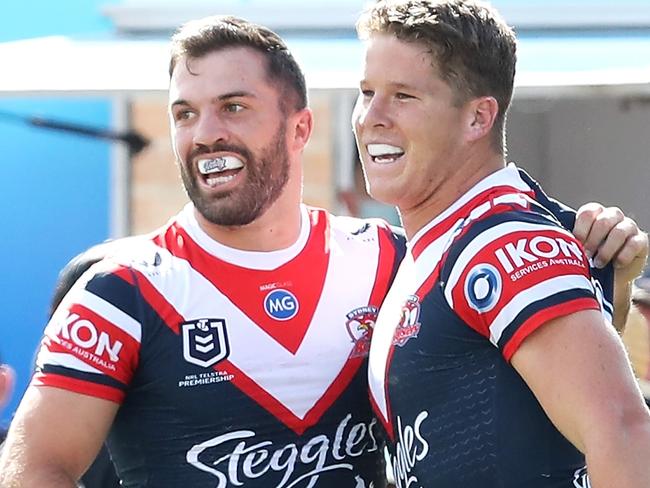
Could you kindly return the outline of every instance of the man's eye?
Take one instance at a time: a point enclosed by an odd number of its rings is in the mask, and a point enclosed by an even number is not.
[[[406,93],[400,92],[399,92],[395,95],[397,99],[402,100],[411,99],[415,98],[415,97]]]
[[[187,120],[191,119],[194,115],[194,112],[190,110],[180,110],[178,111],[177,111],[174,118],[178,121]]]
[[[362,89],[361,92],[362,96],[366,98],[372,98],[374,95],[374,91],[366,89]]]
[[[238,103],[230,103],[225,106],[225,110],[228,112],[232,113],[236,113],[241,111],[244,109],[243,105],[242,105]]]

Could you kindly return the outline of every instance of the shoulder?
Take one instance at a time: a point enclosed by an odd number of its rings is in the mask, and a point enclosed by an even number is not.
[[[523,261],[536,261],[538,257],[549,258],[556,254],[571,254],[577,258],[582,256],[582,248],[574,236],[561,225],[551,214],[534,210],[514,209],[507,209],[503,211],[492,213],[478,219],[459,223],[448,249],[447,264],[454,264],[459,260],[464,261],[478,255],[492,255],[507,269],[512,268],[507,263],[509,259],[519,263]]]
[[[346,216],[337,216],[329,213],[330,229],[332,233],[338,234],[351,239],[367,240],[373,236],[382,235],[397,243],[401,242],[406,243],[406,238],[403,228],[391,225],[383,219],[377,218],[361,218]]]

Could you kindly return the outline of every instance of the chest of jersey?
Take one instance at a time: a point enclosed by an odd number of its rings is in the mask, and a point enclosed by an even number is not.
[[[157,463],[155,469],[170,474],[186,471],[184,476],[218,483],[214,486],[285,486],[308,487],[338,484],[362,487],[383,484],[380,432],[367,400],[366,356],[379,302],[389,283],[379,275],[380,249],[363,238],[344,242],[330,241],[327,254],[321,249],[272,270],[254,270],[230,265],[203,255],[160,252],[161,260],[157,270],[141,269],[139,288],[143,296],[144,325],[138,366],[116,421],[113,438],[125,466],[133,466],[130,480],[152,473],[151,462],[142,458],[144,452],[155,456],[159,450],[148,446],[176,445],[174,454],[160,457],[169,464]],[[148,445],[137,444],[138,432]]]

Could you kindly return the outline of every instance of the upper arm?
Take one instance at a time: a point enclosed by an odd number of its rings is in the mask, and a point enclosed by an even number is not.
[[[85,471],[94,459],[105,438],[119,407],[117,403],[56,388],[32,385],[27,390],[12,422],[0,465],[0,481],[18,483],[14,486],[35,486],[50,479],[59,479],[77,480]],[[66,486],[53,483],[49,486]]]
[[[511,358],[511,363],[531,389],[555,426],[578,448],[584,452],[593,443],[606,441],[610,435],[620,435],[620,424],[630,413],[645,408],[620,339],[614,330],[604,322],[600,313],[593,310],[585,310],[550,320],[525,339]]]

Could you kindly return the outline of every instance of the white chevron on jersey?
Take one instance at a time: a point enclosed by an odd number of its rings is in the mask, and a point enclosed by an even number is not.
[[[331,239],[332,246],[327,276],[321,297],[303,341],[294,355],[256,324],[206,278],[191,267],[187,261],[173,256],[168,250],[160,248],[150,241],[142,258],[157,252],[161,255],[160,265],[152,268],[140,263],[130,252],[131,264],[186,321],[207,317],[225,318],[230,347],[229,362],[299,418],[303,419],[333,383],[346,364],[354,346],[344,325],[345,313],[367,303],[375,281],[379,255],[377,246],[359,245],[356,241],[337,238],[338,229],[332,228]],[[358,289],[368,290],[366,296],[359,296]],[[371,229],[372,237],[376,238],[376,229]],[[250,351],[263,351],[263,354],[251,354]],[[301,385],[300,378],[310,378]],[[296,379],[287,383],[287,377]],[[279,373],[279,367],[286,368]]]

